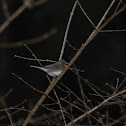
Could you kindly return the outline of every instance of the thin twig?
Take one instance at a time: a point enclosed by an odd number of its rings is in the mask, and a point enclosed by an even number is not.
[[[116,12],[117,11],[119,7],[122,2],[122,0],[120,0],[114,12],[115,14]]]
[[[23,45],[29,50],[32,55],[36,60],[39,64],[41,66],[43,65],[41,63],[33,52],[26,44]]]
[[[126,5],[125,4],[122,8],[112,15],[104,22],[105,23],[98,28],[101,30],[112,20],[118,15],[126,9]]]
[[[126,32],[126,29],[121,29],[123,30],[120,29],[118,30],[102,30],[99,32]]]
[[[18,104],[12,107],[7,108],[7,107],[3,109],[0,109],[0,112],[5,111],[14,110],[12,109],[16,110],[15,109],[18,111],[15,111],[9,115],[11,116],[15,114],[20,111],[22,111],[18,109],[20,109],[19,106],[20,106],[26,102],[27,100],[26,98],[25,100]],[[7,117],[7,115],[5,116],[1,116],[0,119],[1,120]],[[22,107],[21,109],[23,109]],[[27,111],[28,111],[28,110],[27,109]]]
[[[0,35],[5,29],[6,28],[7,28],[11,22],[17,18],[27,7],[25,4],[25,1],[22,6],[21,6],[11,15],[6,19],[8,20],[4,20],[6,21],[0,26]],[[43,0],[43,3],[47,1],[45,0],[45,1]],[[32,5],[32,4],[31,3],[31,5]],[[39,5],[39,4],[38,3],[38,5]]]
[[[1,4],[4,12],[5,17],[7,18],[11,15],[10,14],[8,10],[8,5],[6,0],[1,0]]]
[[[7,114],[9,118],[11,125],[12,126],[14,126],[14,123],[13,123],[10,115],[8,111],[6,109],[5,111]]]
[[[126,73],[120,71],[112,68],[109,69],[112,70],[116,72],[126,76]]]
[[[97,92],[94,88],[88,81],[89,80],[87,80],[83,78],[79,75],[78,76],[76,72],[72,70],[76,75],[88,85],[96,94],[104,100],[104,97]]]
[[[75,108],[85,113],[85,111],[77,106],[62,98],[60,99],[74,107]],[[102,124],[102,126],[104,125],[103,122],[102,122],[95,117],[90,114],[88,114],[98,122]],[[67,125],[66,124],[66,126],[67,126]]]
[[[49,0],[38,0],[40,1],[35,1],[32,5],[32,7],[35,7],[40,5],[48,1]]]
[[[74,12],[75,9],[77,4],[77,2],[76,0],[72,9],[72,13],[71,11],[69,19],[67,26],[65,34],[63,43],[60,55],[59,60],[61,60],[64,52],[66,42],[69,29],[70,25]]]
[[[101,25],[104,20],[112,7],[114,4],[116,0],[113,0],[104,14],[97,26],[97,28]]]
[[[0,27],[0,35],[8,25],[22,13],[26,8],[26,6],[24,4],[21,6],[10,16],[8,18]]]
[[[40,90],[39,90],[31,85],[22,78],[17,75],[18,74],[12,73],[12,75],[14,75],[16,77],[28,86],[34,91],[38,92],[42,94],[44,94],[44,92]],[[52,98],[48,95],[47,97],[56,103],[57,101]]]
[[[63,119],[65,126],[66,126],[66,122],[65,117],[63,111],[63,109],[61,105],[60,101],[56,92],[54,88],[53,91],[55,95],[58,102],[56,103],[59,105],[60,109]],[[52,80],[52,82],[51,81],[48,76],[47,76],[50,83],[50,85],[55,79]]]
[[[11,93],[13,92],[13,91],[12,87],[6,94],[3,94],[5,95],[0,98],[0,102],[4,99]]]
[[[114,94],[118,92],[119,82],[120,81],[118,77],[117,79],[117,81],[113,94]]]
[[[89,17],[85,11],[82,7],[79,1],[77,0],[79,6],[85,16],[95,29],[96,29],[96,26],[95,25]]]
[[[70,44],[68,40],[66,40],[67,43],[69,47],[70,47],[74,50],[78,50],[76,51],[80,50],[76,48]]]
[[[59,99],[55,90],[54,89],[54,93],[57,99],[60,109],[61,113],[63,118],[64,124],[66,126],[67,123],[66,122],[65,115],[64,117],[63,107],[62,107]]]
[[[118,87],[117,90],[119,90],[124,83],[125,81],[126,83],[126,77],[125,77]]]
[[[15,56],[15,57],[27,60],[36,61],[36,59],[24,57],[16,55]],[[40,61],[47,62],[56,63],[58,61],[55,61],[47,59],[46,60],[38,59]]]
[[[19,110],[15,111],[10,114],[12,116],[18,113],[19,112],[21,111]],[[8,117],[7,115],[3,115],[5,116],[1,116],[0,119],[1,120],[2,120]]]
[[[6,43],[7,42],[0,43],[0,48],[11,48],[24,46],[24,44],[29,45],[38,43],[43,41],[47,39],[56,33],[58,31],[55,29],[54,29],[50,30],[50,31],[39,36],[32,39],[21,41]]]
[[[29,112],[31,111],[24,108],[20,108],[12,107],[8,107],[10,108],[0,109],[0,112],[11,110],[18,110],[28,112]]]
[[[89,111],[90,109],[85,102],[82,101],[75,93],[62,83],[60,84],[64,87],[74,96],[86,107],[84,108],[88,108]]]
[[[124,115],[119,118],[108,124],[107,126],[113,126],[119,123],[123,120],[126,120],[126,115]]]
[[[86,85],[87,83],[89,87],[89,84],[91,86],[98,90],[106,95],[111,95],[109,93],[101,89],[91,82],[87,80],[83,79],[82,79],[85,83],[86,81]],[[92,89],[92,88],[91,87],[91,89]],[[103,98],[103,97],[102,96],[102,98]]]
[[[75,123],[80,120],[84,118],[88,115],[90,114],[101,107],[108,102],[114,98],[124,93],[126,93],[126,89],[124,90],[123,90],[111,96],[96,106],[89,111],[83,114],[71,122],[67,124],[67,126],[71,126],[74,122]]]
[[[86,107],[87,105],[87,104],[86,100],[84,96],[85,96],[84,93],[83,87],[81,81],[80,77],[79,76],[79,72],[77,71],[75,71],[77,76],[77,78],[79,85],[80,90],[83,102],[86,104],[85,108],[86,112],[91,109],[88,108],[90,107]],[[87,116],[89,124],[89,126],[92,126],[92,124],[90,116]],[[76,68],[74,69],[77,69],[75,64],[73,62],[73,66]]]
[[[26,102],[28,100],[26,99],[20,103],[19,104],[12,107],[1,109],[0,108],[0,112],[5,111],[12,110],[16,110],[14,109],[19,110],[28,111],[29,113],[29,110],[25,109],[23,108],[25,107],[19,108],[19,106],[20,106]]]

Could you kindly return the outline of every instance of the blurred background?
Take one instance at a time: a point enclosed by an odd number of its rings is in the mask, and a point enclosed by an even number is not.
[[[31,85],[36,88],[40,90],[45,91],[49,84],[46,74],[42,71],[28,67],[31,65],[39,65],[37,61],[26,60],[15,57],[15,55],[32,58],[34,58],[27,48],[23,46],[13,47],[6,46],[4,47],[1,46],[2,43],[8,44],[15,43],[15,44],[21,41],[32,39],[49,32],[53,29],[56,29],[56,33],[52,35],[48,38],[44,40],[34,44],[28,44],[28,46],[34,53],[38,59],[49,59],[57,61],[59,57],[66,28],[71,11],[74,4],[74,0],[65,0],[61,1],[57,0],[49,0],[38,6],[26,8],[14,21],[13,20],[10,24],[0,35],[0,98],[10,90],[13,91],[4,99],[5,105],[2,100],[0,107],[3,108],[13,106],[18,104],[27,99],[24,105],[27,108],[32,108],[42,94],[37,93],[30,88],[24,83],[11,74],[14,73],[22,78]],[[87,79],[101,89],[111,93],[113,91],[105,85],[108,83],[115,87],[118,77],[120,82],[124,79],[124,75],[114,71],[109,68],[111,68],[126,73],[126,32],[102,32],[97,35],[93,40],[86,48],[76,61],[75,64],[77,68],[81,70],[85,70],[86,71],[79,74],[85,79]],[[71,45],[77,49],[85,42],[93,30],[94,29],[81,10],[77,4],[77,6],[73,16],[68,35],[67,39]],[[99,21],[108,7],[112,1],[96,0],[95,1],[89,0],[79,0],[82,6],[90,18],[96,26]],[[11,15],[23,4],[23,0],[1,0],[0,7],[0,24],[2,25],[5,20]],[[77,94],[79,96],[81,95],[76,75],[70,70],[62,77],[61,81]],[[111,30],[126,29],[126,11],[124,11],[111,21],[104,29]],[[68,43],[66,43],[63,58],[68,62],[75,55],[77,51],[70,47]],[[109,13],[106,19],[113,14],[118,4],[118,0],[112,8]],[[17,113],[18,116],[14,117],[14,120],[17,120],[22,117],[23,114],[27,116],[27,112]],[[91,89],[89,89],[87,85],[84,84],[84,88],[85,94],[89,95]],[[0,121],[0,125],[10,121],[6,118]],[[3,5],[7,5],[8,13],[9,14],[5,14]],[[48,62],[40,62],[44,65],[49,64]],[[2,116],[7,114],[4,111],[1,115]],[[48,100],[44,101],[48,103]],[[121,8],[122,6],[118,7]]]

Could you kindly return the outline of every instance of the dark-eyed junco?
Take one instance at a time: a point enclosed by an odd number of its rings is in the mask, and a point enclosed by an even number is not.
[[[61,60],[55,63],[48,65],[40,67],[38,66],[32,66],[31,64],[30,68],[31,67],[37,68],[44,71],[49,75],[53,77],[59,76],[62,71],[64,70],[66,64],[67,65],[68,64],[65,60],[61,59]]]

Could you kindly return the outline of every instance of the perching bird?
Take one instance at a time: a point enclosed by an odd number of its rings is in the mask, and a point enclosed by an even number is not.
[[[68,64],[65,60],[61,59],[61,60],[55,63],[48,65],[40,67],[38,66],[31,66],[33,65],[29,66],[32,67],[37,68],[44,71],[49,75],[53,77],[55,77],[59,76],[62,71],[64,70],[66,64],[67,65]]]

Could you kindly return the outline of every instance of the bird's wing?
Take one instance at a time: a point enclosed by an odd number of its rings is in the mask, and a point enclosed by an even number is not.
[[[51,70],[56,70],[60,68],[61,66],[62,68],[62,64],[61,64],[58,62],[56,63],[44,66],[44,68],[53,69]]]

